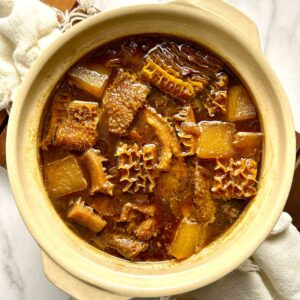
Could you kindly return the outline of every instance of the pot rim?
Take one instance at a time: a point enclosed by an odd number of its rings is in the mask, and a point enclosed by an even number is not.
[[[186,292],[210,283],[220,278],[234,269],[250,256],[254,252],[267,236],[276,222],[284,206],[292,180],[295,158],[295,141],[288,136],[294,132],[291,112],[288,106],[286,97],[280,85],[257,45],[248,44],[247,36],[241,36],[241,31],[237,30],[223,18],[223,30],[244,48],[247,53],[258,63],[263,73],[268,75],[268,79],[273,82],[273,88],[280,102],[281,108],[285,115],[286,121],[282,129],[285,134],[281,139],[288,144],[285,145],[286,171],[281,175],[282,186],[278,187],[278,200],[270,210],[273,214],[264,220],[264,225],[247,247],[243,253],[234,253],[237,255],[230,261],[223,261],[222,267],[218,268],[218,260],[214,265],[211,261],[211,266],[216,268],[213,272],[197,277],[190,273],[196,268],[188,269],[175,274],[171,274],[155,276],[139,275],[138,279],[157,284],[144,286],[139,285],[133,286],[127,283],[122,284],[122,273],[118,269],[112,270],[112,276],[107,278],[98,278],[75,265],[71,264],[52,247],[47,242],[43,232],[39,231],[34,225],[28,213],[28,208],[23,200],[24,189],[18,163],[18,131],[26,97],[35,79],[52,56],[66,43],[79,34],[98,24],[114,18],[134,17],[135,15],[148,13],[159,14],[167,14],[189,18],[199,18],[198,12],[192,6],[183,8],[173,5],[163,4],[129,6],[127,7],[101,13],[90,18],[72,28],[57,39],[43,52],[33,66],[24,80],[20,89],[15,103],[12,108],[8,127],[7,152],[7,164],[9,177],[18,208],[27,227],[38,243],[49,256],[59,265],[70,273],[84,281],[116,293],[139,296],[155,296]],[[211,23],[221,30],[219,16],[203,8],[199,8],[209,15]],[[169,276],[168,284],[159,284],[162,276]],[[178,281],[178,275],[187,276],[189,282],[182,280]],[[121,276],[118,280],[112,281],[113,276]],[[275,152],[274,157],[278,159]]]

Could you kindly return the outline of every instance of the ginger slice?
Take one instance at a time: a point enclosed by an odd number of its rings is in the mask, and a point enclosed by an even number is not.
[[[231,158],[225,161],[217,160],[215,168],[215,173],[213,179],[213,184],[211,189],[213,198],[217,199],[228,200],[232,198],[237,199],[247,199],[256,195],[257,189],[257,163],[252,159],[248,159],[242,158],[238,160],[233,160],[235,159]]]
[[[48,130],[46,135],[42,141],[41,146],[42,150],[48,150],[48,146],[50,146],[54,140],[57,128],[60,123],[67,115],[67,108],[71,101],[71,95],[68,93],[60,91],[57,91],[53,97],[53,101],[51,107],[51,112]]]
[[[107,194],[112,196],[113,192],[114,184],[111,183],[108,179],[109,176],[105,173],[105,167],[103,166],[103,162],[108,160],[104,158],[99,150],[90,149],[84,153],[83,158],[89,172],[91,180],[90,195],[94,195],[96,193],[102,193]]]
[[[107,224],[105,220],[101,218],[101,216],[95,213],[92,207],[86,206],[84,202],[80,197],[73,205],[68,212],[67,217],[79,224],[88,228],[94,232],[97,233],[101,231],[106,225]]]
[[[71,102],[68,108],[68,115],[59,125],[56,132],[55,136],[54,145],[69,149],[70,150],[84,151],[85,150],[92,147],[95,143],[98,137],[97,130],[97,126],[100,116],[99,106],[97,102],[92,102],[78,101],[76,100]]]
[[[157,170],[168,170],[171,163],[172,155],[180,159],[181,157],[181,152],[180,145],[176,137],[176,135],[173,129],[169,124],[166,119],[159,114],[151,107],[146,107],[143,112],[147,123],[153,128],[162,146],[162,150],[159,158],[159,162],[157,166]]]
[[[140,82],[138,77],[135,73],[131,73],[119,70],[113,82],[107,89],[105,93],[103,98],[103,102],[104,110],[107,116],[108,120],[108,125],[109,131],[115,134],[122,135],[126,133],[128,128],[132,122],[136,113],[146,102],[146,98],[150,91],[150,87],[147,85]]]
[[[209,85],[206,90],[206,97],[204,100],[204,106],[207,110],[210,117],[214,117],[216,113],[219,113],[226,114],[227,110],[226,105],[228,86],[228,81],[229,79],[227,74],[222,72],[218,74],[217,74],[215,79]]]
[[[179,112],[179,113],[174,116],[173,119],[175,122],[175,128],[177,135],[179,138],[183,149],[182,156],[193,156],[196,152],[197,146],[198,136],[200,132],[196,122],[193,110],[190,105],[185,105]]]

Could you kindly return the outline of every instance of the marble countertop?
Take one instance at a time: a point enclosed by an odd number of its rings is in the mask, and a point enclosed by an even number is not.
[[[45,277],[42,267],[41,256],[39,248],[29,233],[22,220],[17,210],[10,188],[6,172],[3,168],[0,167],[0,300],[63,300],[70,299],[70,297],[49,283]],[[300,65],[299,61],[300,45],[300,0],[227,0],[233,5],[250,16],[257,25],[259,29],[263,51],[283,85],[289,98],[296,123],[297,130],[300,131]]]

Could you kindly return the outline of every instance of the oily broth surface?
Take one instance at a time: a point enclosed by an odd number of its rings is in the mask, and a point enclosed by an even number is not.
[[[158,190],[165,182],[158,177],[157,188],[153,193],[140,192],[130,193],[123,192],[117,173],[115,151],[120,142],[130,144],[134,142],[141,146],[147,144],[155,144],[160,152],[162,147],[153,129],[145,120],[142,110],[138,110],[130,127],[131,133],[123,136],[109,133],[107,115],[102,114],[97,127],[98,139],[93,148],[100,151],[107,160],[105,166],[107,173],[111,175],[110,181],[115,185],[113,197],[99,192],[91,197],[88,189],[73,193],[57,198],[50,198],[56,210],[68,227],[85,241],[102,250],[104,249],[94,240],[101,239],[102,235],[113,233],[118,234],[128,234],[128,222],[116,222],[125,204],[129,203],[146,206],[152,205],[156,207],[155,219],[159,224],[159,233],[147,240],[148,249],[131,259],[137,261],[154,261],[175,258],[167,251],[175,237],[176,230],[184,217],[183,212],[194,210],[193,194],[194,184],[192,175],[195,165],[195,157],[184,157],[184,171],[180,165],[175,171],[179,174],[189,174],[183,176],[179,175],[182,184],[178,191],[167,192],[176,196],[174,200],[164,196],[162,190]],[[206,50],[190,42],[167,36],[157,36],[151,37],[146,35],[128,37],[112,42],[97,49],[88,55],[81,59],[79,63],[96,63],[111,69],[111,73],[107,87],[111,84],[120,68],[130,72],[140,73],[146,57],[150,50],[166,42],[172,41],[178,44],[186,44],[214,56]],[[215,221],[207,225],[205,242],[202,247],[212,242],[227,230],[235,221],[253,197],[245,199],[232,199],[225,201],[218,199],[212,199],[216,208]],[[70,207],[80,196],[87,205],[91,205],[98,212],[105,211],[106,226],[101,232],[95,233],[88,228],[73,221],[67,216]],[[57,85],[53,93],[49,98],[48,111],[43,121],[41,139],[45,138],[46,133],[49,128],[52,102],[54,93],[61,92],[71,95],[72,100],[91,101],[99,103],[100,110],[103,110],[102,97],[98,98],[80,89],[70,82],[67,74]],[[187,101],[181,101],[170,96],[151,84],[151,89],[146,102],[165,118],[171,119]],[[41,149],[40,154],[42,167],[70,155],[75,156],[90,187],[90,174],[82,156],[84,151],[77,151],[65,149],[61,147],[50,145],[47,151]],[[193,106],[196,122],[207,121],[226,121],[226,116],[220,113],[210,116],[201,105],[203,95],[199,95],[198,103]],[[260,124],[257,116],[250,120],[233,122],[237,131],[250,132],[260,132]],[[229,76],[228,88],[243,84],[225,63],[221,70]],[[213,175],[216,159],[204,159],[200,158],[196,161]],[[117,257],[124,257],[115,248],[108,247],[103,250]],[[138,212],[134,222],[142,222],[145,216]],[[258,160],[258,172],[260,166]],[[131,231],[130,235],[135,236]]]

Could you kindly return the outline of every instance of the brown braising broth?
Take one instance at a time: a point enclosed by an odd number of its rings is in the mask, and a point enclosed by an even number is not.
[[[230,68],[213,54],[197,45],[174,37],[141,35],[123,38],[100,47],[85,57],[70,69],[57,85],[49,98],[46,115],[41,126],[41,162],[46,188],[56,210],[69,228],[88,243],[113,255],[135,261],[154,261],[174,258],[180,260],[198,252],[225,232],[238,218],[241,213],[256,194],[261,155],[262,137],[257,113],[250,96],[241,82]]]

